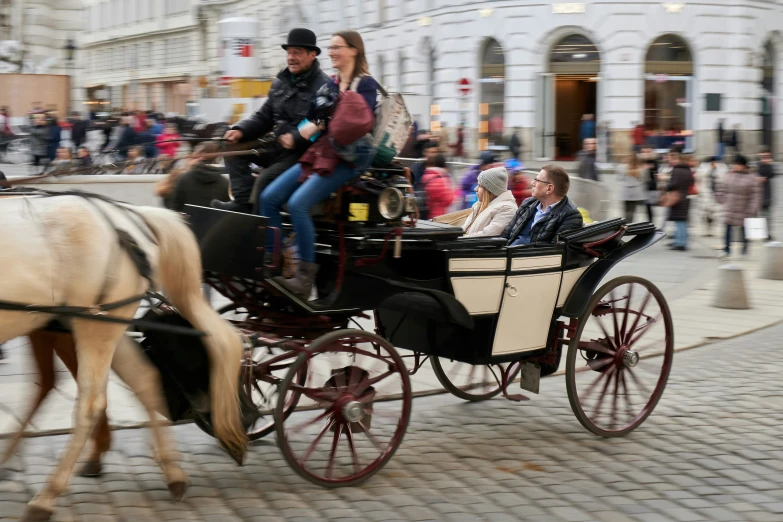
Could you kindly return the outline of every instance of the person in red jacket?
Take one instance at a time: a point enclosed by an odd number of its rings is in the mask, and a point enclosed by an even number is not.
[[[509,184],[509,188],[513,195],[518,206],[525,200],[532,197],[532,190],[529,181],[521,169],[515,170],[517,171],[512,172]]]
[[[445,166],[445,158],[441,153],[426,161],[427,162],[422,180],[422,185],[427,195],[427,202],[429,209],[428,215],[430,219],[446,214],[455,196],[450,173]]]
[[[156,137],[156,145],[160,155],[165,155],[172,158],[175,158],[181,142],[171,141],[172,140],[178,140],[182,137],[177,133],[177,129],[176,125],[169,123],[165,127],[163,132]]]

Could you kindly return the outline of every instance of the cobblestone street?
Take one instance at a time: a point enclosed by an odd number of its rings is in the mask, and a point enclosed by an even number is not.
[[[540,395],[522,404],[495,399],[487,403],[464,403],[448,394],[415,400],[412,421],[403,444],[389,464],[362,487],[328,490],[312,486],[289,469],[271,438],[252,447],[245,466],[238,469],[214,442],[191,424],[174,428],[192,484],[184,503],[170,502],[161,473],[148,446],[146,430],[115,431],[114,450],[108,454],[103,479],[75,478],[60,502],[55,521],[201,520],[206,521],[340,520],[569,521],[783,521],[783,440],[779,437],[783,412],[779,378],[783,364],[776,356],[783,325],[753,334],[677,354],[667,390],[653,415],[634,433],[619,439],[600,439],[584,431],[569,408],[563,377],[544,379]],[[65,441],[64,436],[27,439],[10,475],[0,482],[0,520],[12,520],[19,516],[30,497],[44,482]]]

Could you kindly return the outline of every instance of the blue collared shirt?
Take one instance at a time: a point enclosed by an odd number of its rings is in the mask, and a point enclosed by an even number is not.
[[[560,204],[563,200],[561,200],[547,207],[546,210],[543,210],[540,201],[536,207],[536,212],[532,220],[529,221],[522,229],[517,237],[509,246],[524,245],[531,244],[532,229],[535,225],[538,222],[545,216],[549,214],[556,205]]]

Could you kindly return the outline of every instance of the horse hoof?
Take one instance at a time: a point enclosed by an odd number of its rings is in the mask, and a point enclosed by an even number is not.
[[[88,460],[84,465],[79,472],[79,476],[83,477],[92,478],[96,478],[102,476],[102,463],[98,460]]]
[[[176,481],[168,484],[168,489],[170,493],[171,498],[176,501],[182,501],[186,493],[188,485],[187,482],[181,481]]]
[[[42,508],[36,507],[28,506],[25,511],[21,519],[21,522],[45,522],[51,520],[52,515],[53,513]]]

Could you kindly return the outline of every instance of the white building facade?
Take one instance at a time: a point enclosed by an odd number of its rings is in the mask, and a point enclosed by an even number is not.
[[[285,0],[278,2],[243,0],[232,2],[202,2],[222,5],[224,14],[258,17],[261,22],[263,76],[284,65],[284,56],[278,46],[292,26],[306,26],[318,33],[320,45],[326,48],[332,31],[351,27],[363,34],[372,74],[390,88],[429,97],[439,110],[438,120],[452,128],[463,120],[471,138],[468,149],[498,146],[511,129],[518,128],[528,158],[571,158],[579,146],[579,121],[584,113],[595,114],[599,126],[608,126],[612,153],[619,156],[630,150],[630,130],[637,121],[644,124],[650,142],[660,149],[678,142],[702,156],[714,153],[718,121],[724,119],[726,129],[739,125],[742,152],[755,153],[762,144],[783,153],[783,108],[779,102],[783,78],[779,70],[783,49],[783,2],[779,0],[686,0],[675,2],[622,0],[569,2],[531,0],[476,2],[432,0],[325,0]],[[462,78],[470,79],[470,93],[460,95],[457,83]],[[216,60],[215,36],[211,36],[210,60]]]
[[[205,73],[208,65],[206,58],[203,25],[198,18],[198,0],[84,0],[83,13],[86,26],[80,38],[80,58],[84,69],[83,82],[87,109],[98,112],[112,108],[134,109],[184,113],[186,102],[198,94],[193,92],[200,76]]]
[[[416,114],[425,125],[454,127],[462,121],[468,131],[467,151],[500,147],[512,130],[522,137],[525,158],[570,158],[579,148],[581,115],[593,113],[600,127],[609,129],[608,145],[617,158],[630,151],[630,131],[636,122],[644,124],[648,141],[660,149],[679,143],[701,156],[715,153],[717,121],[724,119],[726,129],[739,125],[742,152],[752,154],[763,144],[783,154],[783,108],[779,102],[783,78],[780,67],[783,50],[783,0],[684,0],[677,2],[622,0],[567,2],[532,0],[476,2],[435,0],[191,0],[85,0],[89,26],[82,41],[81,57],[86,59],[85,85],[93,92],[108,88],[111,105],[179,111],[187,98],[197,99],[221,75],[216,21],[225,16],[249,16],[260,20],[260,77],[273,77],[286,61],[280,46],[291,27],[312,28],[325,49],[333,32],[352,27],[363,35],[372,74],[388,88],[425,97],[436,115]],[[469,93],[460,94],[458,81],[467,78]],[[321,55],[322,66],[329,71],[328,55]]]

